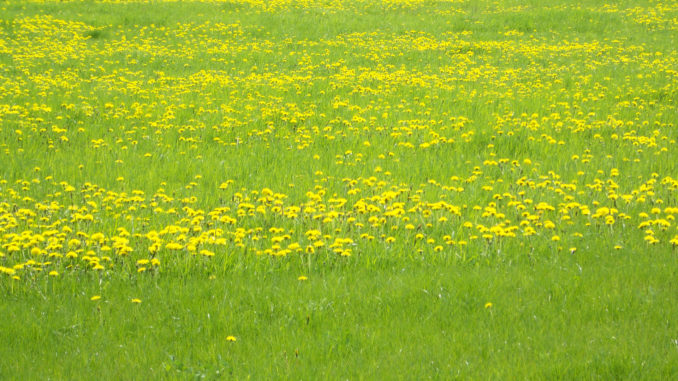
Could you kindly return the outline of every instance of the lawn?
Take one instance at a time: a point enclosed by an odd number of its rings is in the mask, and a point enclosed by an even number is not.
[[[0,0],[0,296],[0,379],[672,379],[678,376],[677,274],[678,139],[678,4],[671,1],[530,1],[394,0],[34,1]]]

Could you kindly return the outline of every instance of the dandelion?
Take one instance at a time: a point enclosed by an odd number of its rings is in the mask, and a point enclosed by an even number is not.
[[[140,304],[142,301],[141,300],[137,298],[133,298],[132,300],[131,298],[131,302],[135,304]]]
[[[113,164],[115,171],[103,185],[79,180],[73,184],[43,175],[54,168],[25,167],[26,179],[0,179],[0,245],[0,276],[16,277],[26,269],[31,277],[67,277],[92,269],[99,277],[158,272],[161,257],[172,267],[197,260],[193,256],[208,257],[185,271],[208,272],[229,256],[266,255],[272,261],[295,261],[295,252],[309,265],[319,252],[348,258],[353,253],[376,253],[375,241],[410,253],[447,252],[460,258],[491,246],[503,252],[548,246],[573,255],[585,236],[594,248],[609,245],[620,251],[622,242],[647,244],[660,251],[678,247],[675,224],[678,211],[673,202],[678,183],[665,165],[660,173],[647,172],[647,162],[671,160],[677,147],[671,119],[654,117],[672,113],[664,73],[675,64],[675,57],[638,53],[626,40],[571,44],[565,49],[509,29],[502,32],[506,54],[494,60],[491,74],[482,66],[485,62],[466,55],[460,68],[419,66],[413,60],[397,70],[386,70],[384,56],[449,47],[445,36],[391,35],[385,32],[336,37],[311,46],[303,40],[293,65],[250,66],[253,80],[241,81],[217,70],[192,71],[189,77],[175,78],[131,60],[143,82],[124,77],[112,60],[99,67],[85,60],[75,72],[62,73],[58,64],[49,78],[67,83],[70,96],[59,97],[60,86],[50,88],[63,103],[58,106],[25,101],[47,85],[45,76],[33,76],[17,83],[2,102],[13,105],[0,113],[12,117],[0,153],[7,156],[31,151],[37,164],[73,142],[88,141],[97,151],[72,165],[84,179]],[[549,106],[547,114],[537,109],[492,113],[482,108],[479,120],[496,119],[491,123],[478,123],[438,106],[440,96],[452,86],[472,105],[498,96],[509,104],[529,92]],[[314,163],[307,173],[296,172],[282,183],[257,171],[242,177],[249,163],[233,168],[203,152],[250,150],[252,158],[274,152],[283,162],[293,158]],[[576,87],[563,87],[561,79],[573,74],[573,67],[563,64],[574,54],[594,54],[612,49],[620,54],[598,55],[589,69],[617,63],[615,57],[633,56],[604,87],[599,80],[577,79]],[[61,59],[72,47],[60,38],[43,45],[21,33],[5,37],[6,52],[26,72],[25,52],[40,52],[40,57]],[[196,159],[204,169],[230,168],[220,175],[205,176],[191,172],[193,165],[183,166],[184,171],[160,171],[165,178],[153,194],[131,188],[134,184],[145,185],[147,166],[156,158],[181,164]],[[183,47],[178,53],[199,61],[211,55],[197,54],[205,47],[225,46],[218,37],[225,29],[209,24],[182,24],[180,38],[205,37],[205,44],[178,43]],[[529,87],[505,69],[513,64],[510,57],[523,56],[527,48],[534,59],[554,58],[554,65],[538,69]],[[461,163],[426,171],[405,172],[447,146],[468,153]],[[81,25],[65,20],[22,18],[22,30],[80,34]],[[89,70],[109,72],[97,77],[103,89],[144,94],[131,103],[108,95],[83,92],[81,76]],[[348,43],[358,46],[355,61],[318,64],[313,55]],[[261,46],[276,50],[275,41],[248,41],[238,26],[231,26],[247,48],[238,54],[259,54]],[[115,44],[78,44],[87,57],[110,45],[124,51],[137,45],[119,39]],[[392,102],[392,96],[412,86],[425,87],[428,94]],[[631,72],[643,72],[634,78],[654,77],[653,87],[642,81],[613,82]],[[235,88],[219,105],[212,103],[221,84]],[[651,28],[669,29],[672,25],[661,11]],[[310,84],[329,79],[334,85],[313,95]],[[642,9],[628,13],[629,21],[647,23]],[[233,180],[219,177],[234,170],[241,184],[236,188]],[[150,54],[165,52],[167,39],[158,42]],[[550,152],[532,160],[520,152]],[[483,81],[470,92],[462,84]],[[286,8],[290,1],[278,1],[273,9]],[[98,233],[96,226],[116,228]],[[376,65],[353,65],[364,60]]]
[[[226,337],[226,341],[231,342],[236,342],[237,340],[238,339],[234,336],[232,336],[230,335]]]
[[[303,275],[299,276],[297,279],[300,281],[304,281],[308,280],[308,277],[307,277]]]
[[[93,301],[97,301],[101,299],[101,296],[99,295],[95,295],[91,297],[90,300]]]

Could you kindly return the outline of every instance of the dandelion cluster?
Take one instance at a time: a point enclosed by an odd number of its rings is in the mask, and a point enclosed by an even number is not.
[[[0,29],[0,259],[5,283],[45,276],[56,279],[84,274],[150,276],[190,262],[287,261],[294,258],[305,264],[379,258],[464,262],[529,256],[592,255],[591,250],[673,250],[678,244],[678,171],[676,167],[678,53],[633,38],[580,33],[567,28],[537,37],[519,8],[500,9],[491,1],[475,7],[463,1],[231,1],[204,1],[216,13],[194,22],[166,21],[150,27],[122,22],[103,26],[56,13],[24,16],[17,1],[0,3],[17,17],[3,20]],[[293,28],[290,33],[248,22],[250,15],[316,13],[320,16],[347,13],[366,20],[377,12],[395,16],[414,11],[443,22],[419,28],[368,24],[347,31]],[[677,4],[659,0],[646,7],[544,6],[542,14],[589,14],[618,21],[658,39],[677,30]],[[130,7],[138,2],[106,1],[108,7]]]

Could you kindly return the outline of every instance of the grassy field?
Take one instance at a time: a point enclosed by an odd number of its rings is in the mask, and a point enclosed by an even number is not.
[[[0,379],[675,379],[678,375],[678,165],[678,4],[673,1],[362,0],[56,1],[0,0],[0,315]]]

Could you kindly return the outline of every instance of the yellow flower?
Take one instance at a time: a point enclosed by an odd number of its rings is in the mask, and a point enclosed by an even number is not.
[[[101,296],[100,295],[97,295],[93,296],[89,299],[92,301],[97,301],[101,299]]]
[[[141,300],[137,298],[133,298],[132,300],[131,298],[131,302],[136,304],[140,304],[142,302]]]
[[[298,279],[300,281],[305,281],[309,279],[306,276],[302,275],[303,276],[299,276]]]
[[[492,306],[494,305],[490,302],[488,302],[483,306],[487,309],[494,307]]]
[[[59,275],[59,273],[58,272],[53,270],[54,271],[50,271],[48,275],[51,276],[55,277]]]
[[[230,342],[234,342],[237,341],[237,338],[234,336],[227,336],[226,340]]]

